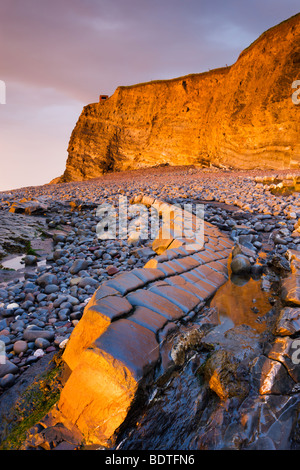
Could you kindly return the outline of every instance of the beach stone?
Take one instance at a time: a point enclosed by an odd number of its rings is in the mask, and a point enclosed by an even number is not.
[[[40,337],[36,338],[34,342],[36,347],[43,350],[48,348],[52,344],[45,338]]]
[[[257,231],[263,231],[264,229],[264,225],[260,222],[256,222],[254,225],[254,229]]]
[[[36,328],[26,328],[24,331],[23,336],[26,341],[33,341],[33,342],[38,338],[42,338],[46,339],[50,341],[53,340],[54,336],[54,332],[49,330],[43,329],[39,327],[34,327]]]
[[[6,299],[8,297],[8,293],[5,289],[1,288],[0,289],[0,298],[2,299]]]
[[[78,273],[79,272],[88,268],[90,264],[89,262],[83,259],[77,259],[72,265],[69,270],[69,272],[73,275]]]
[[[53,259],[56,261],[61,258],[67,255],[68,253],[68,251],[64,249],[56,249],[53,254]]]
[[[10,344],[11,341],[9,336],[5,334],[1,334],[0,336],[0,340],[2,344],[3,343],[6,345]]]
[[[16,354],[18,354],[26,352],[28,348],[28,346],[27,342],[22,340],[19,340],[14,343],[13,349]]]
[[[26,266],[33,266],[37,264],[37,260],[38,260],[37,256],[32,255],[28,255],[24,257],[24,262]]]
[[[69,340],[69,338],[64,338],[66,339],[61,340],[58,345],[60,349],[64,349],[66,346]]]
[[[39,286],[44,287],[48,285],[54,285],[52,284],[58,285],[58,280],[56,275],[51,273],[45,273],[41,275],[36,279],[36,282]]]
[[[99,282],[96,280],[90,277],[86,277],[82,278],[77,278],[78,282],[75,284],[82,288],[84,288],[87,286],[95,287],[95,286],[99,285]],[[71,279],[70,283],[71,285],[71,281],[72,281]],[[75,285],[74,283],[73,285]]]
[[[14,384],[16,379],[15,375],[11,373],[9,373],[0,378],[0,387],[5,388],[7,388]]]
[[[8,304],[6,308],[8,310],[14,310],[18,308],[19,308],[19,304],[14,302],[9,304]]]
[[[45,286],[45,294],[51,294],[59,291],[59,286],[55,284],[49,284]]]
[[[43,349],[37,349],[33,354],[33,356],[30,356],[27,360],[27,362],[31,361],[35,361],[36,359],[44,356],[45,355],[45,351],[44,353]]]
[[[7,374],[15,374],[19,372],[19,368],[9,360],[7,359],[6,358],[6,362],[3,364],[0,363],[0,377],[2,377],[6,375]]]
[[[109,266],[106,268],[107,274],[112,275],[113,275],[119,272],[118,268],[117,268],[113,266]]]
[[[64,243],[66,239],[65,235],[59,233],[55,233],[53,236],[53,240],[55,244],[62,243]]]
[[[249,272],[251,268],[251,264],[249,260],[246,256],[239,254],[234,257],[231,262],[230,267],[232,271],[234,274],[238,274],[242,273]]]

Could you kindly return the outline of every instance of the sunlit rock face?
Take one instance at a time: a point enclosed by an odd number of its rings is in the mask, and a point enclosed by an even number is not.
[[[64,175],[52,182],[61,182],[90,179],[111,171],[119,171],[163,164],[179,165],[186,164],[212,164],[244,169],[263,168],[296,168],[300,166],[299,122],[300,100],[296,89],[291,86],[299,78],[300,50],[300,13],[264,33],[257,40],[241,53],[235,64],[200,74],[194,74],[170,80],[156,81],[118,88],[107,101],[85,105],[71,136],[68,149],[68,158]]]

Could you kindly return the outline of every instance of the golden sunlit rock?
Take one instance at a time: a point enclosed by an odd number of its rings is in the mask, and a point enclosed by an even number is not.
[[[264,168],[270,169],[299,168],[300,158],[299,129],[299,108],[292,100],[292,84],[299,76],[299,45],[300,23],[298,14],[265,32],[240,54],[234,65],[199,74],[193,74],[169,80],[160,80],[129,86],[121,86],[103,103],[95,103],[85,106],[72,133],[68,150],[68,158],[64,174],[59,182],[90,179],[112,171],[135,169],[162,164],[179,165],[216,165],[243,169]]]

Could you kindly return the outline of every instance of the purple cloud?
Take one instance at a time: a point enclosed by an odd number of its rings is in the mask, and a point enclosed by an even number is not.
[[[127,85],[149,80],[170,78],[232,64],[237,58],[240,52],[268,28],[297,13],[299,7],[298,0],[274,0],[243,2],[235,0],[224,1],[173,0],[54,0],[50,2],[38,0],[2,0],[0,6],[1,27],[0,32],[1,63],[0,78],[7,83],[7,105],[0,105],[1,155],[0,190],[35,184],[43,184],[63,172],[70,133],[76,122],[83,106],[88,103],[97,101],[99,93],[112,94],[118,85]],[[13,172],[9,162],[15,163]],[[30,168],[26,170],[26,162],[30,162]],[[52,163],[47,164],[52,154]]]

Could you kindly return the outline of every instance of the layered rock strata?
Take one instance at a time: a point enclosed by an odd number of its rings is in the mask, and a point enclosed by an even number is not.
[[[241,53],[238,59],[233,65],[198,74],[193,74],[171,80],[161,80],[129,86],[119,86],[111,97],[104,102],[90,104],[84,107],[70,138],[66,170],[61,178],[57,178],[52,182],[64,182],[90,179],[110,172],[166,164],[175,165],[208,164],[244,169],[262,168],[271,169],[298,168],[300,163],[299,124],[299,100],[296,82],[299,78],[300,50],[300,13],[265,32],[253,43]]]

